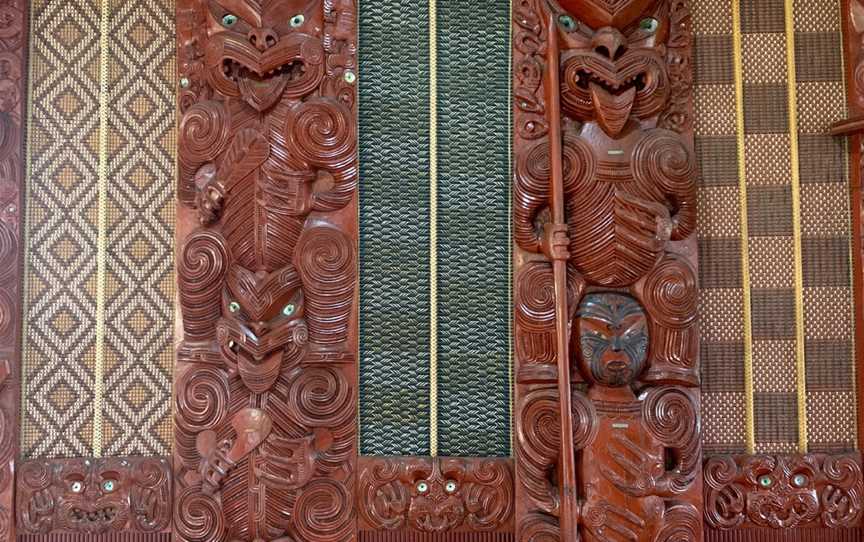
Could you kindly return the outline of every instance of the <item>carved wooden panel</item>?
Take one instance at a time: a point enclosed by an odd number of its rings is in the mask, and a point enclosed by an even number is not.
[[[357,499],[361,531],[406,531],[415,533],[492,532],[512,532],[514,501],[512,463],[509,459],[436,457],[360,457],[358,467]]]
[[[639,541],[700,540],[702,536],[696,257],[696,169],[692,147],[690,14],[686,0],[559,0],[517,0],[513,9],[514,181],[515,293],[517,509],[517,540],[626,540]]]
[[[147,533],[167,532],[171,528],[172,510],[172,474],[169,459],[156,457],[114,457],[110,458],[42,459],[28,461],[21,464],[17,479],[16,513],[18,533],[29,535],[46,535],[67,534],[112,536],[122,532]]]
[[[354,0],[181,0],[177,1],[180,98],[179,157],[178,277],[182,340],[177,349],[175,456],[175,531],[182,540],[335,542],[354,538],[356,315],[356,193],[358,178],[356,151],[356,16]]]
[[[862,498],[864,494],[860,454],[829,455],[810,454],[806,455],[774,456],[766,455],[714,457],[706,461],[704,468],[704,500],[706,525],[714,529],[767,528],[781,530],[793,530],[801,528],[847,528],[860,526],[862,517]]]
[[[11,0],[0,3],[0,542],[15,540],[13,497],[19,427],[18,418],[20,387],[20,346],[22,282],[21,278],[22,236],[24,201],[24,167],[23,150],[26,85],[27,23],[29,3],[22,0]]]

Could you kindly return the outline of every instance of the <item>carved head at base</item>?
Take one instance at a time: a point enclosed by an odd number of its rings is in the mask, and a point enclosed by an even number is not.
[[[635,299],[629,296],[610,292],[586,294],[579,305],[574,327],[574,332],[579,340],[579,365],[584,377],[590,382],[610,387],[619,387],[631,384],[639,377],[646,365],[649,341],[648,323],[645,311]]]
[[[579,4],[614,4],[607,0],[572,0],[561,4],[565,11],[559,14],[559,28],[563,44],[562,57],[561,104],[565,113],[577,121],[596,121],[610,137],[616,138],[631,118],[647,119],[660,114],[666,105],[671,91],[665,59],[669,27],[668,7],[664,1],[648,10],[646,1],[614,2],[625,7],[615,11],[615,16],[596,16],[585,22],[585,17],[604,10],[579,10]],[[625,17],[616,17],[627,9],[636,13]]]
[[[323,25],[323,7],[320,0],[210,0],[206,3],[208,26],[205,61],[209,83],[220,94],[227,97],[239,97],[258,111],[266,111],[284,97],[291,98],[303,97],[319,86],[324,74],[324,54],[320,38]]]
[[[461,493],[461,484],[465,474],[464,469],[458,462],[433,460],[432,465],[422,464],[413,469],[407,469],[403,480],[411,484],[409,489],[411,496],[408,515],[412,528],[427,532],[440,532],[449,530],[459,526],[463,522],[466,512]]]

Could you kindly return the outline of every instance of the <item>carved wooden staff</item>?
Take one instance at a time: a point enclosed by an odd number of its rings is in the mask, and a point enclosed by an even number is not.
[[[549,149],[551,177],[551,199],[552,223],[546,225],[547,250],[553,261],[556,317],[558,388],[560,399],[561,439],[560,478],[560,529],[562,542],[574,542],[578,540],[578,510],[574,452],[568,348],[567,276],[566,267],[569,256],[567,249],[567,226],[564,211],[564,199],[559,84],[559,53],[555,15],[550,12],[547,22],[546,100],[549,131]]]

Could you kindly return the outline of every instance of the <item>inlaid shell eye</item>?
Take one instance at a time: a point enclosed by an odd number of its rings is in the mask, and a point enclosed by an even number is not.
[[[83,483],[79,481],[76,481],[72,483],[70,488],[73,493],[80,493],[82,492],[84,488]]]
[[[639,24],[639,28],[644,31],[652,34],[656,32],[659,26],[659,22],[655,19],[651,17],[648,17],[641,20]]]
[[[772,486],[773,484],[773,480],[770,476],[766,475],[765,475],[758,477],[758,482],[760,486],[764,488],[768,488]]]
[[[239,20],[237,16],[230,13],[228,13],[223,16],[221,21],[224,26],[229,28],[234,26]]]
[[[302,14],[297,14],[291,18],[289,22],[291,27],[296,28],[302,25],[305,21],[305,16]]]
[[[445,491],[448,493],[454,493],[457,489],[457,484],[454,480],[450,480],[446,482],[445,487]]]
[[[113,480],[109,479],[104,481],[103,480],[102,487],[103,491],[107,493],[113,492],[116,488],[116,482]]]
[[[294,304],[288,304],[283,308],[282,312],[284,316],[289,316],[293,315],[296,309]]]
[[[807,483],[808,479],[804,474],[798,474],[793,477],[792,482],[795,487],[800,488],[804,487]]]
[[[423,481],[417,483],[416,488],[419,493],[425,493],[427,492],[429,488],[427,483]]]
[[[559,16],[558,19],[559,23],[564,29],[568,31],[572,31],[577,28],[577,24],[575,20],[569,15],[564,14]]]
[[[239,312],[240,308],[239,302],[233,301],[231,302],[230,302],[228,307],[230,312],[235,313]]]

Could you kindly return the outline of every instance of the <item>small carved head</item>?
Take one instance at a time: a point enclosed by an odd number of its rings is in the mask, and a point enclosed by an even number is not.
[[[404,481],[410,484],[409,490],[411,495],[408,516],[411,527],[424,532],[442,532],[456,528],[463,522],[466,512],[460,487],[465,476],[464,467],[458,460],[451,460],[434,458],[431,466],[425,463],[412,469],[408,469],[404,476]]]
[[[208,30],[208,41],[205,48],[205,63],[210,83],[216,91],[225,96],[241,98],[258,111],[268,110],[283,97],[299,99],[314,90],[322,80],[324,71],[324,54],[320,39],[323,26],[323,6],[321,0],[207,0]]]
[[[559,27],[564,45],[562,53],[561,103],[564,111],[571,117],[579,121],[596,121],[610,137],[617,138],[631,118],[646,119],[658,115],[666,105],[671,89],[665,63],[666,43],[669,31],[668,7],[664,1],[643,12],[645,1],[630,1],[623,7],[608,14],[601,8],[583,11],[576,9],[583,4],[599,5],[611,3],[603,0],[572,0],[561,4],[570,12],[559,15]],[[589,17],[587,23],[576,20],[576,15],[583,19]]]
[[[268,390],[278,376],[284,360],[300,353],[308,338],[308,331],[304,317],[304,300],[299,276],[291,265],[271,273],[263,271],[253,272],[235,264],[229,269],[226,289],[223,294],[222,317],[217,326],[217,337],[222,347],[223,354],[231,365],[236,365],[245,384],[253,391],[260,393]]]
[[[94,460],[86,459],[70,460],[64,464],[57,474],[54,485],[55,500],[58,504],[59,520],[64,529],[77,532],[100,533],[110,530],[119,530],[125,526],[129,518],[129,469],[116,458]]]
[[[580,367],[585,378],[591,382],[612,387],[618,387],[630,384],[641,374],[646,364],[649,340],[647,319],[643,308],[632,297],[616,293],[604,292],[585,295],[578,308],[574,331],[577,335],[579,340]]]

